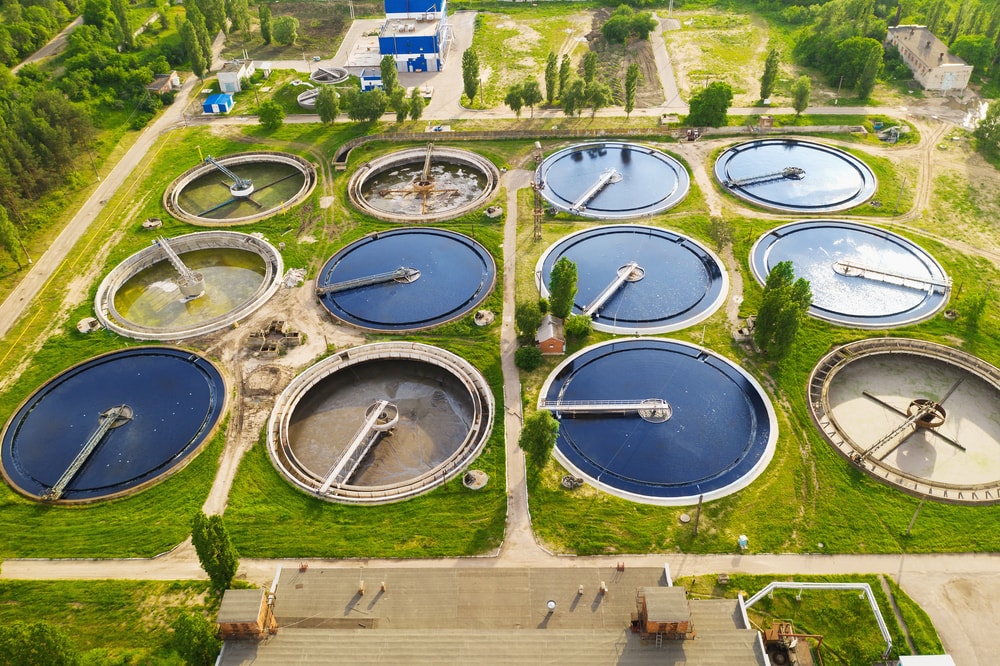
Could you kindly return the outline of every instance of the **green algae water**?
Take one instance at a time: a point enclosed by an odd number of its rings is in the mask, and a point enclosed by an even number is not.
[[[253,181],[254,191],[251,200],[231,198],[229,189],[232,180],[214,168],[185,186],[178,199],[178,204],[188,213],[195,216],[218,220],[233,219],[252,215],[260,211],[276,208],[289,201],[301,190],[305,176],[295,166],[276,162],[263,161],[227,165],[235,174]]]
[[[216,318],[236,308],[252,297],[259,289],[266,273],[265,261],[256,253],[232,249],[218,248],[185,252],[179,256],[187,267],[203,274],[205,281],[205,293],[196,299],[185,300],[176,283],[178,275],[169,262],[165,259],[140,272],[127,281],[114,296],[115,309],[126,320],[145,327],[188,328]]]

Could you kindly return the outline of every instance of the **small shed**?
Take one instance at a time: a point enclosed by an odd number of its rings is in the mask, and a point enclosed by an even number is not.
[[[145,87],[147,91],[160,95],[170,91],[180,89],[181,83],[179,76],[176,71],[172,71],[168,74],[159,74],[155,76],[153,81]]]
[[[227,589],[223,596],[216,621],[220,637],[224,639],[237,638],[262,638],[277,631],[277,624],[271,607],[267,602],[265,591],[261,589]]]
[[[203,113],[210,114],[220,113],[223,114],[228,114],[231,110],[234,104],[232,95],[227,93],[221,93],[209,96],[203,103]]]
[[[380,70],[375,70],[363,69],[360,76],[360,84],[362,93],[376,88],[383,88],[383,84]]]
[[[565,336],[563,323],[562,319],[554,316],[550,313],[544,316],[536,334],[535,339],[543,355],[561,355],[565,353]]]
[[[664,639],[679,640],[693,638],[695,634],[691,619],[690,607],[683,587],[643,587],[638,590],[636,598],[637,617],[633,621],[633,626],[643,638],[659,636]]]

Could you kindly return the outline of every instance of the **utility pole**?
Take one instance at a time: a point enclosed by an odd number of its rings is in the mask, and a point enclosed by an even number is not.
[[[894,210],[894,215],[898,214],[898,210],[901,198],[901,194],[906,182],[906,176],[905,174],[902,180],[898,191],[896,204]]]

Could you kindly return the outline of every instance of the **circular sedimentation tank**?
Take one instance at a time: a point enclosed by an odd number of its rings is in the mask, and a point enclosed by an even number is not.
[[[683,342],[660,338],[638,338],[604,343],[584,349],[563,362],[547,378],[540,392],[538,408],[550,410],[561,423],[553,455],[575,476],[608,493],[643,503],[680,506],[723,497],[749,485],[770,464],[778,434],[774,409],[760,385],[740,367],[709,350]]]
[[[674,331],[700,322],[715,312],[724,302],[728,289],[728,277],[720,260],[704,246],[685,236],[655,227],[639,225],[612,225],[582,230],[565,237],[554,244],[541,255],[535,269],[536,285],[543,296],[548,296],[552,268],[558,260],[564,257],[576,264],[578,280],[573,313],[591,315],[596,330],[620,334],[647,334]]]
[[[187,465],[208,441],[225,409],[227,393],[223,377],[213,364],[193,352],[170,347],[142,347],[109,353],[81,363],[48,381],[21,404],[5,425],[2,442],[2,469],[5,480],[18,492],[33,499],[62,503],[92,502],[132,494],[159,481]]]
[[[671,208],[684,199],[690,188],[690,179],[687,170],[678,160],[658,150],[637,144],[616,142],[600,142],[574,145],[556,152],[544,159],[536,171],[535,182],[545,200],[555,209],[581,216],[602,219],[621,219],[653,215]]]
[[[930,318],[947,304],[952,285],[941,265],[927,252],[906,238],[873,226],[837,220],[806,220],[772,229],[760,237],[751,249],[750,262],[753,275],[763,285],[773,266],[783,261],[792,261],[795,275],[810,281],[813,298],[809,313],[818,318],[840,325],[863,328],[886,328],[914,323]]]
[[[226,231],[211,231],[190,234],[166,240],[169,248],[189,271],[202,278],[202,292],[197,294],[185,284],[185,275],[168,255],[161,239],[117,265],[100,284],[94,302],[95,314],[105,327],[123,336],[148,340],[179,340],[219,330],[248,316],[264,304],[278,289],[284,271],[282,257],[276,248],[266,241],[251,235]]]
[[[833,350],[817,364],[810,376],[808,392],[812,418],[824,437],[846,460],[876,480],[913,495],[947,503],[964,504],[994,504],[1000,501],[1000,370],[974,356],[948,346],[905,338],[875,338],[853,342]]]
[[[496,278],[496,266],[493,258],[484,247],[472,239],[459,233],[436,228],[412,227],[373,233],[343,248],[327,261],[317,277],[317,293],[323,306],[338,320],[367,330],[400,332],[421,330],[455,320],[476,310],[494,289]]]
[[[272,463],[298,489],[327,500],[351,503],[384,503],[402,500],[429,491],[461,473],[478,456],[490,435],[495,411],[492,392],[480,372],[462,358],[438,348],[416,343],[395,342],[366,345],[338,352],[301,373],[278,398],[268,424],[268,448]]]
[[[862,204],[873,196],[877,188],[877,182],[873,172],[863,161],[844,151],[830,146],[798,139],[782,139],[774,138],[750,141],[733,146],[723,152],[716,161],[714,169],[716,179],[724,188],[745,201],[778,211],[816,213],[842,211]]]
[[[163,205],[175,218],[200,226],[233,226],[251,223],[281,212],[302,202],[315,188],[317,177],[315,167],[305,159],[289,153],[266,151],[257,151],[227,155],[216,158],[209,156],[202,162],[178,176],[165,191]]]
[[[471,151],[429,144],[425,147],[400,150],[371,160],[360,165],[348,181],[348,195],[361,212],[389,222],[416,222],[429,223],[456,218],[480,207],[486,203],[496,190],[500,175],[495,165],[485,158]]]
[[[349,74],[346,69],[337,67],[317,67],[310,72],[309,80],[314,83],[329,85],[342,83],[349,78]]]
[[[299,106],[308,111],[315,112],[316,102],[319,95],[319,90],[314,88],[305,91],[297,95],[296,99]]]

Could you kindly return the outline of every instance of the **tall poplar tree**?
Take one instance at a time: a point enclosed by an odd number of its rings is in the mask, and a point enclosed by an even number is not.
[[[111,6],[117,20],[121,34],[121,42],[124,50],[131,51],[135,49],[134,31],[128,13],[128,8],[125,0],[111,0]]]
[[[641,77],[640,69],[638,63],[631,63],[627,68],[624,86],[624,107],[628,118],[635,107],[636,96]]]
[[[221,515],[207,516],[200,511],[195,515],[192,527],[192,541],[202,567],[217,590],[224,590],[228,588],[236,574],[239,564],[239,557],[226,529]]]
[[[792,261],[782,261],[773,267],[767,277],[753,333],[754,342],[760,351],[773,359],[783,359],[790,351],[801,322],[812,300],[811,288],[809,282],[802,278],[795,279]]]
[[[260,24],[260,30],[261,36],[265,44],[271,44],[272,40],[271,23],[271,12],[269,6],[265,4],[261,4],[259,7],[258,13]]]
[[[548,104],[552,104],[556,97],[558,81],[558,71],[557,58],[554,52],[549,52],[546,65],[544,77],[545,85],[545,98]]]
[[[479,90],[480,84],[480,68],[478,56],[472,49],[468,49],[463,53],[462,60],[462,70],[464,91],[471,104]]]
[[[561,98],[565,92],[570,79],[571,71],[571,63],[569,54],[564,54],[561,60],[558,75],[558,92],[557,97]]]
[[[770,98],[774,90],[779,68],[779,52],[775,49],[771,49],[768,54],[760,84],[760,99],[765,100]]]
[[[394,57],[388,54],[383,56],[380,62],[380,71],[383,88],[387,96],[391,98],[395,90],[398,86],[398,81],[397,66]]]
[[[571,313],[577,291],[577,265],[566,257],[561,257],[551,268],[549,305],[551,313],[555,316],[564,319]]]

